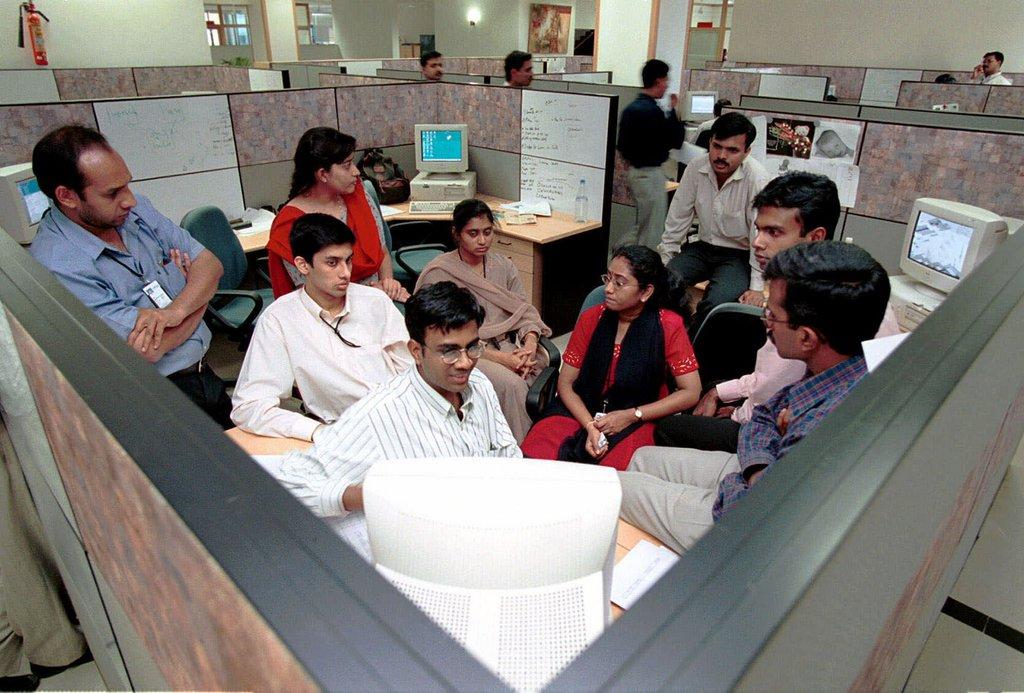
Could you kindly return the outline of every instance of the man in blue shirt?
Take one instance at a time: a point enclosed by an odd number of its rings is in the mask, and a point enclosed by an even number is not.
[[[218,259],[176,224],[156,211],[147,198],[135,197],[128,186],[132,176],[123,159],[110,146],[100,132],[74,124],[47,133],[33,149],[33,169],[41,190],[51,199],[51,208],[45,213],[29,252],[126,342],[221,424],[230,428],[230,403],[222,381],[205,367],[203,359],[212,335],[202,319],[208,302],[213,295],[224,269]]]
[[[636,220],[634,234],[629,238],[618,239],[620,243],[627,245],[642,244],[656,250],[664,232],[667,209],[666,177],[660,167],[667,159],[669,150],[681,147],[684,140],[684,127],[676,115],[677,95],[671,94],[671,109],[667,112],[656,102],[666,94],[668,86],[669,66],[661,60],[652,59],[645,64],[641,72],[643,88],[639,95],[623,112],[620,120],[617,149],[628,165],[627,180],[636,205]]]
[[[687,550],[782,458],[837,406],[866,372],[861,343],[874,337],[883,319],[890,293],[889,280],[884,270],[863,248],[831,240],[793,246],[777,254],[764,269],[770,293],[763,317],[768,334],[782,358],[803,360],[807,367],[806,375],[754,409],[751,420],[740,429],[737,454],[676,448],[642,448],[633,457],[629,471],[620,474],[623,493],[621,515],[626,520],[652,534],[679,553]]]

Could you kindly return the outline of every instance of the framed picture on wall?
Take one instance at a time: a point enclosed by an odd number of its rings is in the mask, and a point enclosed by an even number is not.
[[[572,7],[568,6],[544,4],[531,4],[528,37],[528,51],[532,53],[548,53],[563,54],[567,52],[571,21]]]

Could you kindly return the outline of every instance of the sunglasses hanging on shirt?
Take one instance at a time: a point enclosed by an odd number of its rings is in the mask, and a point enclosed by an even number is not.
[[[338,327],[339,328],[342,318],[338,318],[337,322],[333,325],[326,320],[321,315],[320,317],[321,321],[330,328],[344,345],[354,348],[360,348],[360,345],[353,343],[340,334]]]

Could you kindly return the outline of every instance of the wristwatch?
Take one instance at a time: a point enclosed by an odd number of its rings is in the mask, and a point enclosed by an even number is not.
[[[636,407],[633,411],[634,416],[635,416],[638,421],[643,421],[643,414],[640,408]]]

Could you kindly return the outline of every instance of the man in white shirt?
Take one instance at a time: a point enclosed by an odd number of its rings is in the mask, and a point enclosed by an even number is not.
[[[273,302],[260,317],[241,369],[232,400],[232,421],[242,429],[261,435],[312,440],[315,433],[374,388],[412,365],[407,332],[401,314],[383,291],[350,281],[354,234],[344,223],[329,215],[313,213],[297,219],[289,236],[295,256],[295,266],[305,279],[303,286]],[[292,393],[297,385],[306,409],[315,419],[280,406]]]
[[[373,463],[384,460],[442,457],[522,457],[521,453],[503,415],[493,386],[475,367],[484,348],[478,334],[485,313],[469,291],[445,280],[419,289],[406,304],[406,323],[410,336],[409,347],[416,364],[349,408],[336,422],[323,430],[309,450],[291,453],[283,462],[278,479],[319,517],[339,517],[363,508],[362,481]]]
[[[767,340],[757,353],[754,371],[739,378],[711,385],[690,414],[679,414],[662,419],[657,424],[654,436],[656,445],[736,452],[739,427],[751,419],[754,407],[767,401],[778,391],[802,378],[806,371],[806,364],[801,360],[782,358],[772,340]],[[833,239],[841,211],[837,188],[834,182],[825,176],[806,172],[796,171],[772,179],[754,199],[756,235],[752,246],[759,266],[762,270],[779,252],[800,244]],[[891,304],[886,310],[876,338],[896,334],[900,331]]]
[[[763,299],[763,281],[760,268],[756,266],[752,248],[754,213],[750,202],[770,179],[764,167],[748,155],[757,130],[743,114],[732,112],[718,117],[711,129],[710,151],[706,160],[691,163],[683,174],[667,215],[664,232],[658,250],[668,267],[687,285],[710,279],[703,299],[698,305],[691,328],[695,331],[709,312],[717,305],[738,299],[759,305]],[[683,245],[695,215],[699,221],[699,240]]]
[[[980,79],[982,84],[1003,86],[1012,85],[1012,81],[1004,76],[1001,71],[1002,66],[1004,59],[1004,55],[998,51],[994,51],[984,54],[982,62],[974,68],[972,76],[974,80]]]

